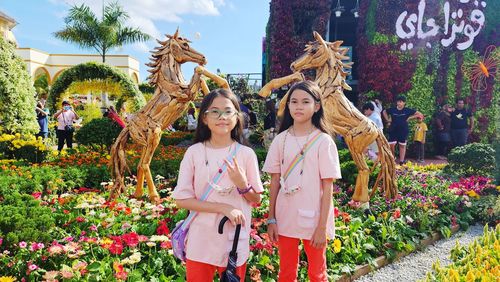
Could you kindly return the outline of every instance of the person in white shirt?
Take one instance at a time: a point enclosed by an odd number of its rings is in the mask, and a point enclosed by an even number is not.
[[[72,148],[73,135],[74,131],[73,123],[80,118],[72,108],[69,102],[63,100],[62,105],[62,109],[55,113],[53,117],[58,121],[57,127],[58,149],[60,152],[63,148],[66,141],[66,143],[68,148]]]
[[[380,114],[381,113],[376,111],[383,108],[378,108],[374,106],[376,104],[373,102],[369,102],[365,104],[364,105],[362,109],[364,114],[364,115],[368,117],[370,120],[374,122],[377,127],[381,130],[383,130],[383,125],[382,120]],[[368,146],[367,150],[367,154],[370,159],[374,161],[378,158],[378,147],[375,141]]]

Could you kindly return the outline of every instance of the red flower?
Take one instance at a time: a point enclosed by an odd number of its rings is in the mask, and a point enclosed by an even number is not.
[[[393,218],[396,219],[400,218],[401,214],[401,210],[399,208],[395,210],[393,214]]]
[[[120,242],[115,241],[109,248],[110,253],[114,254],[115,255],[120,255],[123,251],[123,244]]]
[[[137,233],[133,232],[125,234],[124,233],[121,237],[121,238],[125,243],[127,246],[131,247],[135,247],[138,245],[139,241],[139,237]]]
[[[163,220],[161,221],[160,221],[156,231],[157,235],[168,235],[170,232],[164,220]]]
[[[336,219],[339,215],[339,209],[336,207],[334,207],[334,216]]]
[[[85,220],[86,219],[80,216],[78,216],[75,220],[78,222],[84,222]]]
[[[36,199],[40,200],[41,198],[42,192],[37,192],[30,194]]]

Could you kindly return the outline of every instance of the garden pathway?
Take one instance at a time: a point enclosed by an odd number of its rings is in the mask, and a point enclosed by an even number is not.
[[[360,282],[410,282],[425,278],[427,272],[432,269],[432,264],[439,258],[442,267],[451,263],[449,258],[451,249],[455,246],[457,240],[461,246],[466,246],[473,242],[475,238],[482,236],[484,227],[481,225],[474,225],[464,232],[459,232],[455,234],[448,239],[443,239],[428,247],[425,250],[413,253],[397,261],[367,275],[363,276],[355,281]]]

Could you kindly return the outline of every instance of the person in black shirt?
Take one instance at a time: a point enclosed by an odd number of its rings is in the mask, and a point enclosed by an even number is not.
[[[405,107],[406,101],[406,97],[402,96],[398,96],[396,100],[396,106],[389,109],[383,111],[384,120],[388,121],[387,124],[389,135],[389,143],[392,152],[395,157],[395,146],[397,142],[399,145],[399,164],[403,164],[405,161],[406,146],[406,142],[409,132],[408,121],[423,115],[416,110],[409,108]]]
[[[452,111],[451,116],[451,130],[450,130],[453,147],[462,146],[467,144],[468,136],[471,132],[474,126],[474,121],[471,112],[465,108],[465,100],[461,98],[457,100],[456,108]]]

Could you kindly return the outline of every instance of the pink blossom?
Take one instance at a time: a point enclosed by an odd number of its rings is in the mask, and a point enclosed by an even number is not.
[[[34,270],[38,269],[38,266],[34,264],[30,264],[29,263],[28,268],[30,271],[34,271]]]
[[[62,277],[66,279],[70,279],[73,278],[74,274],[72,271],[63,270],[60,272]]]
[[[92,226],[91,224],[90,230],[96,232],[98,231],[98,227],[97,226],[93,224]]]
[[[3,242],[3,238],[1,237],[0,237],[0,244],[1,246]]]
[[[25,241],[21,241],[19,244],[19,247],[24,249],[25,248],[27,247],[27,243]]]

